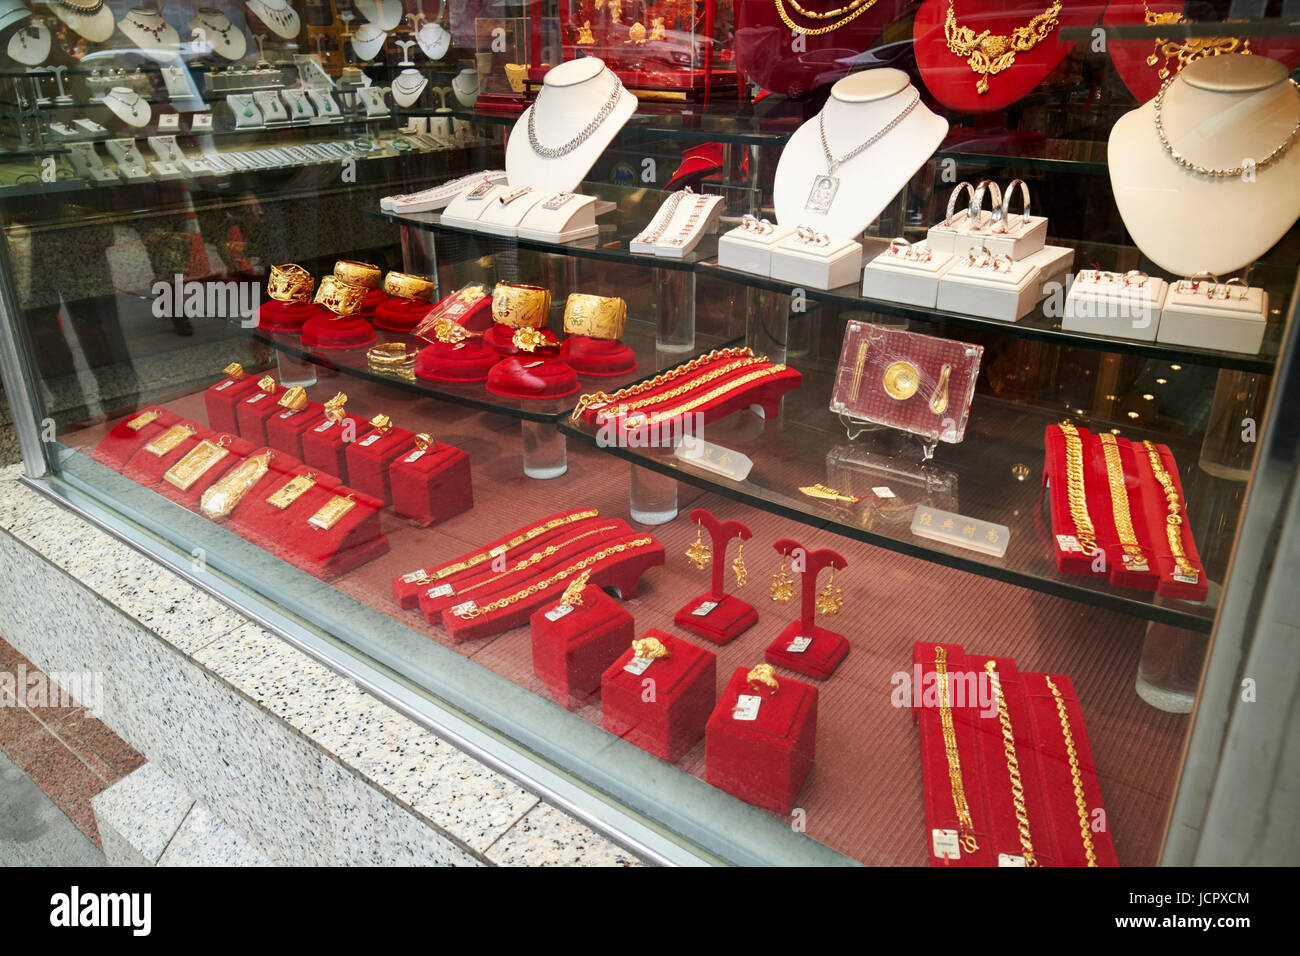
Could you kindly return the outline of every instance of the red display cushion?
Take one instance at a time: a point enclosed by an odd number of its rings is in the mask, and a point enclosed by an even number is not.
[[[392,504],[392,497],[389,470],[395,460],[405,452],[412,449],[414,433],[398,427],[392,427],[386,434],[372,428],[352,442],[344,445],[348,483],[358,490],[379,500],[386,505]]]
[[[326,350],[352,350],[369,347],[377,342],[377,336],[372,326],[360,314],[341,318],[319,306],[316,313],[303,324],[301,335],[302,344],[310,348]]]
[[[490,369],[485,386],[489,392],[507,397],[529,400],[539,400],[562,397],[578,392],[579,386],[577,375],[568,365],[557,359],[529,357],[525,358],[515,357],[504,358]]]
[[[1066,454],[1065,437],[1056,424],[1046,426],[1044,441],[1045,450],[1043,480],[1048,489],[1053,551],[1058,569],[1065,573],[1092,574],[1095,556],[1085,554],[1080,550],[1062,543],[1062,538],[1077,538],[1069,507],[1067,475],[1065,464]]]
[[[374,310],[373,319],[375,326],[391,331],[410,332],[434,307],[424,300],[390,297]]]
[[[754,607],[728,593],[716,598],[710,589],[685,605],[674,615],[674,624],[681,629],[720,645],[727,644],[756,623],[759,618]],[[707,602],[713,602],[717,605],[706,614],[700,615],[693,613]]]
[[[149,406],[119,420],[100,440],[92,452],[93,459],[116,470],[121,470],[129,458],[150,441],[180,421],[180,416],[159,406]],[[149,412],[157,413],[157,418],[137,429],[128,428],[128,423]]]
[[[849,652],[850,643],[843,635],[815,625],[806,629],[801,621],[797,620],[790,623],[765,650],[765,661],[770,663],[819,680],[827,680]],[[803,652],[794,652],[786,649],[799,636],[811,637],[812,641]]]
[[[495,352],[480,343],[472,342],[452,343],[436,343],[421,350],[417,356],[414,372],[417,377],[428,380],[450,382],[473,382],[486,380],[491,369],[502,357]]]
[[[346,449],[368,425],[364,420],[348,414],[337,422],[329,421],[323,413],[302,432],[302,459],[304,463],[324,473],[339,477],[344,481],[348,480]]]
[[[310,401],[304,409],[297,411],[281,407],[265,421],[266,443],[272,448],[299,458],[302,458],[302,436],[313,425],[323,421],[324,407],[320,402]]]
[[[1155,449],[1178,494],[1182,523],[1179,529],[1184,553],[1196,574],[1196,581],[1188,581],[1175,561],[1166,530],[1169,514],[1163,486],[1156,477],[1146,447],[1134,442],[1133,449],[1140,478],[1140,486],[1143,503],[1141,511],[1146,524],[1146,540],[1150,542],[1160,576],[1156,590],[1160,595],[1187,601],[1205,601],[1208,595],[1208,580],[1191,532],[1191,526],[1176,460],[1167,445],[1156,445]]]
[[[903,5],[897,0],[881,0],[840,29],[818,36],[795,36],[779,17],[774,4],[748,2],[735,5],[735,50],[737,72],[764,89],[777,93],[798,97],[830,85],[851,70],[852,59],[872,46],[883,27],[903,11]],[[786,8],[794,20],[812,29],[823,28],[828,22],[801,17],[786,3]]]
[[[815,687],[790,678],[780,678],[777,694],[763,694],[755,721],[739,721],[734,718],[739,696],[753,694],[745,678],[749,669],[742,667],[735,670],[717,702],[706,725],[706,781],[748,803],[782,814],[789,814],[815,761],[818,693]]]
[[[649,629],[641,637],[656,637],[669,650],[669,656],[655,660],[640,674],[624,670],[634,656],[631,647],[627,647],[605,671],[601,679],[602,723],[605,730],[670,763],[676,763],[703,737],[716,694],[716,654],[656,629]]]
[[[560,344],[553,331],[544,328],[539,330],[547,344],[530,353],[519,349],[512,343],[516,329],[500,324],[496,324],[486,330],[483,337],[484,344],[502,357],[516,356],[523,357],[553,357],[559,352]]]
[[[637,362],[633,350],[621,341],[600,339],[579,335],[570,335],[563,340],[559,357],[579,374],[590,376],[615,376],[628,374],[636,370]]]
[[[211,386],[204,392],[204,398],[209,427],[217,431],[223,431],[238,434],[238,426],[236,420],[236,406],[257,390],[257,376],[247,374],[239,380],[225,378]]]
[[[161,456],[157,456],[147,449],[148,443],[161,436],[167,429],[163,429],[137,448],[124,464],[121,472],[132,480],[147,487],[154,487],[162,481],[163,474],[204,438],[215,438],[217,433],[203,427],[189,419],[181,419],[173,425],[187,425],[193,430],[194,434],[183,440],[173,449]]]
[[[287,559],[292,552],[285,546],[288,540],[287,529],[305,526],[307,521],[342,483],[336,477],[321,473],[304,464],[294,462],[287,455],[272,460],[269,481],[265,482],[256,495],[250,493],[238,504],[228,519],[228,523],[240,536],[282,559]],[[272,505],[266,500],[297,475],[309,475],[316,483],[283,510]]]
[[[436,524],[473,507],[472,477],[468,453],[459,448],[440,442],[434,449],[421,451],[408,444],[405,450],[391,465],[388,472],[392,506],[396,513],[426,525]]]
[[[758,406],[765,418],[773,419],[777,416],[780,402],[785,393],[801,386],[802,374],[793,368],[785,367],[763,378],[727,389],[726,385],[738,383],[744,376],[759,371],[761,367],[750,365],[735,369],[726,375],[700,384],[688,391],[660,401],[659,406],[647,404],[630,412],[626,417],[634,423],[640,414],[651,416],[659,412],[681,408],[692,401],[716,392],[715,397],[690,408],[682,417],[697,416],[697,421],[708,424],[718,420],[734,411],[752,406]],[[637,396],[637,401],[642,402],[681,387],[684,383],[678,380],[672,380],[657,388]],[[673,419],[665,419],[659,427],[668,428]],[[706,366],[695,374],[706,375],[710,367]]]
[[[317,577],[330,578],[345,573],[386,552],[390,546],[381,529],[379,515],[383,503],[368,495],[340,486],[330,492],[319,486],[308,493],[315,507],[305,508],[301,519],[282,525],[284,536],[284,559]],[[355,495],[356,505],[329,530],[318,529],[308,524],[308,519],[335,494],[340,496]]]
[[[1058,15],[1058,24],[1046,38],[1027,51],[1016,51],[1013,65],[995,75],[984,76],[971,71],[966,57],[949,52],[945,35],[945,22],[950,0],[925,0],[917,11],[913,24],[913,48],[917,64],[927,89],[943,104],[959,112],[978,113],[1001,109],[1019,100],[1038,87],[1071,51],[1075,43],[1060,40],[1062,28],[1092,25],[1098,19],[1099,6],[1091,4],[1064,4]],[[1034,17],[1044,12],[1051,4],[1042,0],[963,0],[954,7],[958,24],[980,33],[988,31],[995,35],[1010,36],[1016,28],[1027,26]],[[983,78],[988,80],[988,92],[977,93],[977,82]]]
[[[300,332],[306,320],[319,313],[320,307],[311,303],[293,302],[282,302],[275,300],[268,300],[259,306],[257,318],[257,327],[266,332],[296,334]]]
[[[379,307],[386,303],[390,297],[380,288],[371,288],[367,293],[359,309],[357,314],[371,319],[377,311]]]
[[[226,455],[209,468],[185,491],[177,488],[163,478],[154,488],[163,496],[193,511],[198,511],[202,493],[232,468],[254,452],[256,446],[246,440],[224,433],[211,433],[205,436],[210,441],[227,438]]]
[[[273,392],[268,393],[258,389],[253,391],[239,402],[235,408],[236,426],[235,433],[256,445],[267,445],[266,423],[268,419],[278,412],[284,410],[278,403],[279,398],[288,390],[277,383]]]
[[[530,618],[533,671],[563,707],[574,709],[600,693],[604,673],[630,644],[635,634],[633,616],[599,588],[588,585],[582,592],[581,605],[566,611],[562,605],[542,606]]]

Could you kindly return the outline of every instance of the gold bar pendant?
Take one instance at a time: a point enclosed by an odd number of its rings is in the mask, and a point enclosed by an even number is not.
[[[196,434],[193,428],[183,424],[174,426],[153,440],[145,446],[145,450],[158,457],[162,457],[177,447],[186,439]]]
[[[330,530],[356,505],[355,500],[347,497],[334,496],[319,509],[308,521],[309,525],[321,530]]]
[[[200,507],[202,513],[209,518],[220,518],[228,516],[252,487],[267,473],[272,455],[269,452],[246,459],[237,465],[204,492],[201,498]]]
[[[138,431],[146,425],[156,420],[159,416],[159,412],[153,410],[149,410],[132,419],[126,423],[126,427],[133,431]]]
[[[266,499],[267,503],[278,509],[283,510],[287,508],[306,492],[316,485],[315,479],[309,475],[298,475],[282,486]]]
[[[228,454],[228,449],[208,440],[203,440],[163,475],[165,481],[182,491],[188,490],[199,478]]]

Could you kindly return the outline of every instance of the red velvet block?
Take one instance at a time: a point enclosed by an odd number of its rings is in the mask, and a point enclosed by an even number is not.
[[[268,300],[259,307],[256,326],[264,332],[294,334],[300,333],[305,321],[318,313],[320,308],[311,303],[293,302],[282,302],[275,300]]]
[[[346,317],[339,317],[318,305],[316,314],[305,321],[302,328],[301,341],[305,347],[322,350],[352,350],[370,347],[378,340],[372,326],[359,314]]]
[[[287,389],[277,384],[274,391],[270,393],[257,389],[242,400],[236,407],[236,434],[256,445],[267,445],[266,422],[275,414],[284,410],[277,402]]]
[[[1163,487],[1157,479],[1145,446],[1135,445],[1136,461],[1141,477],[1142,511],[1146,526],[1146,540],[1150,541],[1160,573],[1157,594],[1189,601],[1203,602],[1208,594],[1208,581],[1194,541],[1176,460],[1167,446],[1155,445],[1156,451],[1178,495],[1182,523],[1179,528],[1184,555],[1192,567],[1194,574],[1190,576],[1178,567],[1169,544],[1167,531],[1168,507]]]
[[[323,404],[310,400],[307,407],[299,411],[280,407],[276,413],[265,421],[266,443],[273,448],[298,458],[302,457],[302,435],[310,428],[323,421]]]
[[[850,642],[842,635],[814,625],[806,626],[800,621],[794,621],[784,629],[765,651],[765,661],[819,680],[827,680],[849,652]],[[800,637],[813,638],[803,651],[789,650]]]
[[[369,427],[366,420],[347,414],[338,422],[331,421],[322,414],[302,432],[302,462],[321,472],[347,480],[348,476],[347,469],[346,448]]]
[[[216,433],[209,430],[188,419],[181,419],[176,425],[187,425],[193,430],[194,434],[184,439],[174,448],[160,456],[149,450],[149,444],[162,437],[172,426],[160,431],[137,449],[127,460],[122,468],[122,473],[132,480],[147,487],[153,487],[161,482],[163,474],[186,454],[203,438],[215,438]]]
[[[562,360],[580,374],[591,376],[613,376],[629,374],[636,369],[637,363],[633,350],[620,341],[599,339],[580,335],[570,335],[563,341],[559,355]]]
[[[512,343],[516,329],[500,324],[495,324],[485,331],[483,338],[484,345],[496,352],[501,357],[517,356],[524,357],[553,357],[558,354],[560,346],[559,341],[553,332],[545,328],[538,330],[547,344],[542,346],[531,352],[522,351]]]
[[[278,557],[285,558],[289,555],[285,547],[287,529],[302,526],[341,484],[337,478],[315,471],[306,465],[295,463],[286,455],[272,461],[269,479],[256,495],[246,495],[229,517],[228,525],[242,537]],[[316,484],[282,510],[267,500],[291,480],[298,475],[310,475]]]
[[[388,469],[392,506],[396,513],[425,525],[436,524],[473,507],[472,479],[468,453],[454,446],[440,442],[435,448],[423,452],[409,444]]]
[[[257,446],[240,438],[221,432],[221,436],[213,434],[208,440],[214,440],[219,437],[227,437],[229,440],[226,445],[227,454],[217,461],[193,482],[188,489],[182,490],[169,483],[164,476],[155,489],[169,499],[193,511],[198,511],[202,494],[224,474],[252,453]]]
[[[492,367],[488,374],[486,387],[489,392],[507,397],[531,400],[539,400],[562,397],[578,392],[579,386],[576,373],[567,365],[558,359],[529,357],[506,357]]]
[[[302,519],[283,525],[283,548],[285,560],[318,577],[329,578],[345,573],[386,552],[389,544],[380,527],[379,514],[383,503],[367,495],[339,485],[332,493],[319,486],[303,496],[310,497],[309,505],[302,510]],[[323,530],[309,525],[309,518],[333,497],[354,494],[356,503],[330,530]]]
[[[380,288],[372,288],[367,293],[356,315],[372,320],[379,307],[389,300],[389,296]]]
[[[633,663],[633,652],[629,645],[604,672],[601,685],[603,728],[671,764],[680,760],[703,736],[716,697],[716,654],[656,629],[649,629],[641,636],[658,638],[669,651],[669,656],[654,660],[645,668]],[[630,664],[637,672],[626,670]]]
[[[394,297],[390,297],[375,309],[373,321],[377,327],[392,331],[409,332],[434,308],[431,304],[423,300]]]
[[[209,427],[216,431],[222,431],[238,434],[238,428],[236,420],[236,406],[257,390],[257,376],[247,374],[238,380],[226,378],[205,390],[204,398]]]
[[[479,343],[469,341],[454,344],[437,343],[422,349],[417,357],[414,372],[417,377],[431,381],[454,382],[474,382],[486,380],[491,369],[501,358],[496,352]]]
[[[179,416],[157,405],[140,410],[116,423],[100,441],[92,452],[94,460],[120,471],[128,459],[147,443],[180,420]],[[130,423],[149,413],[157,414],[155,418],[136,429],[129,427]]]
[[[754,694],[746,682],[748,668],[736,668],[707,722],[706,733],[706,781],[746,802],[782,814],[790,813],[815,759],[818,691],[815,687],[789,678],[780,677],[778,693],[769,696],[764,688],[756,719],[751,721],[736,720],[735,714],[740,696]]]
[[[534,673],[566,709],[574,709],[600,693],[603,674],[630,644],[635,634],[633,616],[600,589],[589,585],[583,590],[581,606],[569,609],[567,605],[544,606],[532,614],[530,625]]]
[[[674,624],[682,629],[720,645],[726,645],[758,621],[758,614],[751,605],[731,595],[724,594],[716,598],[710,589],[686,604],[674,615]],[[706,611],[708,605],[713,605],[712,609]]]
[[[1084,446],[1085,488],[1089,501],[1089,512],[1097,534],[1098,543],[1105,551],[1111,582],[1116,585],[1154,592],[1160,579],[1150,548],[1142,548],[1145,567],[1126,564],[1115,520],[1115,510],[1110,489],[1103,444],[1099,436],[1081,432]],[[1118,439],[1116,445],[1123,467],[1126,497],[1128,501],[1131,520],[1140,544],[1144,544],[1145,517],[1141,509],[1141,497],[1134,493],[1138,488],[1139,477],[1132,447],[1126,439]]]
[[[389,470],[397,458],[413,450],[413,432],[393,426],[386,434],[372,428],[353,442],[345,444],[345,454],[349,484],[358,490],[379,500],[386,505],[392,505],[392,495]]]

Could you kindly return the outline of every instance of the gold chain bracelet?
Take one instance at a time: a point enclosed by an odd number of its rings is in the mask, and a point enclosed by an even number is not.
[[[1097,860],[1092,840],[1087,809],[1078,757],[1063,697],[1056,684],[1047,676],[1046,682],[1054,698],[1064,738],[1072,780],[1082,841],[1088,867],[1098,867]]]
[[[504,553],[537,537],[542,534],[568,524],[598,516],[598,509],[587,509],[561,518],[553,519],[514,537],[504,543],[486,551],[480,552],[458,562],[433,572],[425,572],[421,578],[416,579],[413,583],[419,585],[426,585],[477,566],[499,554]]]
[[[675,380],[715,361],[737,358],[755,358],[751,349],[745,346],[712,351],[659,374],[650,379],[617,391],[612,395],[602,392],[596,392],[581,396],[571,415],[571,421],[577,422],[583,413],[594,405],[614,403],[646,392]]]
[[[640,427],[644,425],[654,425],[678,417],[727,393],[738,389],[754,381],[785,371],[787,366],[781,364],[775,364],[759,370],[750,372],[679,405],[673,408],[656,412],[648,416],[643,412],[633,417],[637,420],[625,420],[625,427],[630,428]]]
[[[1083,464],[1083,448],[1081,439],[1076,428],[1068,422],[1063,422],[1058,426],[1065,440],[1066,450],[1067,492],[1070,513],[1076,536],[1080,546],[1085,554],[1092,554],[1096,549],[1094,528],[1087,509]]]
[[[824,13],[820,13],[804,9],[796,0],[789,0],[790,6],[800,14],[811,19],[826,20],[847,12],[846,16],[840,21],[823,27],[813,28],[804,27],[794,22],[785,9],[783,0],[775,0],[776,9],[781,19],[794,33],[809,36],[820,36],[837,30],[851,22],[869,10],[874,4],[876,0],[854,0],[849,5]]]
[[[1168,542],[1177,567],[1185,576],[1198,577],[1199,573],[1187,557],[1183,546],[1182,535],[1183,520],[1180,496],[1171,477],[1165,467],[1159,451],[1153,443],[1148,440],[1143,442],[1148,453],[1151,466],[1156,478],[1163,488],[1167,502],[1168,512],[1166,522],[1166,530]]]
[[[520,560],[515,566],[489,578],[458,591],[451,591],[453,595],[462,595],[494,583],[510,575],[526,569],[551,556],[573,543],[590,536],[618,529],[619,525],[609,525],[604,527],[586,531],[559,543],[550,545]]]
[[[1028,867],[1038,867],[1032,844],[1023,783],[1016,750],[1014,735],[1004,692],[993,660],[988,660],[984,666],[996,699],[1001,727],[1006,765],[1012,791],[1013,805],[1023,856]]]
[[[974,824],[965,793],[957,742],[950,704],[946,649],[941,646],[935,646],[935,665],[940,689],[939,708],[952,795],[959,826],[959,834],[962,847],[969,852],[979,851],[979,846],[974,835]]]
[[[1114,521],[1123,552],[1125,564],[1146,569],[1147,563],[1133,526],[1122,458],[1116,437],[1112,434],[1105,433],[1098,436],[1102,445],[1108,480]]]

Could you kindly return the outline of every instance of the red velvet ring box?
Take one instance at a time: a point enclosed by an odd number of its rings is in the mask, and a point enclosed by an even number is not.
[[[756,610],[749,604],[731,595],[724,594],[716,598],[711,589],[681,608],[674,616],[674,624],[682,629],[720,645],[729,643],[750,627],[757,623],[758,617]],[[712,608],[703,613],[695,613],[706,608],[712,603]]]
[[[747,668],[736,668],[706,725],[706,781],[746,802],[782,814],[789,814],[815,760],[818,690],[813,686],[781,676],[777,694],[755,693],[746,682]],[[755,720],[737,720],[735,715],[741,695],[759,696],[761,700]]]
[[[253,392],[257,390],[257,376],[246,374],[237,381],[228,377],[208,388],[204,394],[204,398],[209,427],[216,431],[223,431],[238,435],[238,427],[236,419],[236,406]]]
[[[421,451],[409,441],[388,469],[392,508],[397,514],[413,519],[422,525],[432,525],[472,508],[473,501],[471,470],[468,454],[455,446],[439,443],[433,448]]]
[[[397,458],[413,450],[414,432],[394,426],[384,433],[372,428],[355,441],[345,445],[345,454],[349,484],[358,490],[379,500],[385,505],[392,505],[392,494],[390,480],[390,469]]]
[[[198,511],[202,493],[206,490],[228,471],[251,454],[256,446],[240,438],[232,436],[226,447],[226,454],[195,479],[189,487],[181,490],[166,479],[165,473],[156,488],[162,495],[191,510]],[[221,436],[205,436],[210,442]],[[197,443],[191,446],[191,450],[197,447]]]
[[[601,692],[602,677],[606,670],[630,645],[635,634],[633,616],[600,588],[588,585],[583,591],[581,606],[570,608],[566,605],[555,604],[542,607],[533,614],[530,621],[534,673],[565,709],[575,709]]]
[[[381,529],[379,515],[383,503],[367,495],[340,485],[331,492],[320,486],[307,493],[311,500],[303,510],[301,519],[284,525],[284,559],[317,577],[328,578],[345,573],[388,551],[389,544]],[[328,530],[310,526],[309,519],[335,495],[344,497],[354,495],[355,505]]]
[[[299,458],[302,458],[302,436],[309,428],[323,421],[323,404],[309,400],[307,407],[299,411],[280,407],[276,413],[266,420],[266,444],[272,448]]]
[[[257,495],[247,494],[229,517],[229,525],[242,537],[278,557],[286,558],[288,553],[285,546],[287,530],[304,524],[342,483],[338,479],[315,471],[306,465],[293,463],[285,456],[272,462],[269,480]],[[276,507],[267,500],[296,476],[310,474],[315,484],[284,508]]]
[[[236,424],[235,433],[256,445],[267,445],[266,421],[276,413],[284,410],[277,402],[287,389],[277,384],[274,392],[269,393],[256,390],[239,402],[235,410]]]
[[[679,761],[702,737],[716,696],[716,654],[655,629],[649,629],[641,636],[658,638],[669,651],[669,656],[654,660],[645,668],[632,663],[634,655],[630,645],[607,669],[602,678],[602,722],[604,729],[670,763]],[[629,665],[639,672],[627,671]]]
[[[364,420],[348,414],[337,422],[329,420],[322,414],[302,434],[302,459],[304,463],[321,472],[347,480],[347,470],[346,449],[368,425]]]
[[[128,459],[147,443],[180,420],[176,414],[157,406],[150,406],[120,420],[112,427],[96,446],[92,453],[94,460],[120,471]],[[150,414],[157,416],[136,428],[130,427],[130,423]]]

